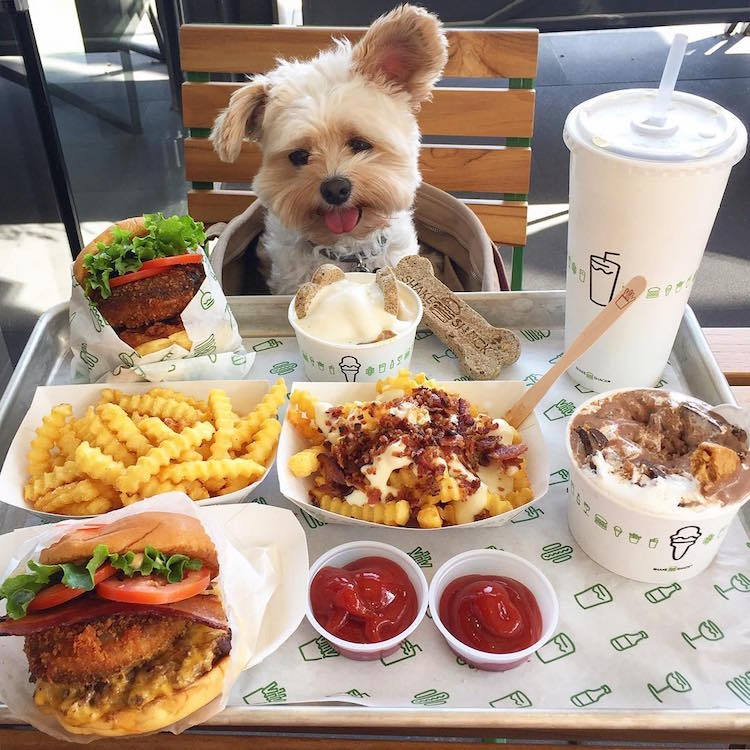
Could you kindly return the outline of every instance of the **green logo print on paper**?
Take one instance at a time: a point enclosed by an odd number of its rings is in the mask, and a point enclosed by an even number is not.
[[[574,386],[577,391],[583,394],[589,394],[595,392],[592,390],[587,388],[581,384],[577,384]]]
[[[309,528],[314,529],[327,525],[327,523],[314,517],[305,511],[301,509],[299,511],[302,518],[305,522]]]
[[[624,633],[609,640],[613,648],[617,651],[624,651],[634,647],[643,640],[648,638],[647,632],[642,630],[634,633]]]
[[[215,304],[215,300],[213,294],[209,291],[200,291],[200,305],[203,310],[207,310],[211,308]]]
[[[470,664],[461,657],[457,655],[456,659],[456,663],[460,666],[464,666],[470,669],[471,670],[476,670],[476,667]]]
[[[276,348],[282,345],[282,342],[278,340],[272,338],[265,341],[260,342],[252,346],[253,351],[258,352],[264,351]]]
[[[252,696],[256,696],[261,695],[266,702],[270,703],[285,702],[287,698],[287,692],[285,688],[279,685],[277,681],[273,681],[243,696],[244,703],[253,703]]]
[[[428,337],[433,336],[432,331],[423,329],[417,331],[415,337],[418,341]]]
[[[353,689],[347,691],[343,694],[349,695],[356,698],[367,698],[372,697],[368,693],[364,692],[358,690],[353,688]]]
[[[530,342],[539,341],[549,337],[551,332],[550,329],[528,329],[524,330],[519,330],[520,334]]]
[[[666,684],[663,688],[658,688],[650,682],[646,685],[651,694],[659,703],[664,703],[661,694],[666,691],[671,690],[679,693],[683,693],[691,691],[692,687],[687,679],[679,671],[672,671],[665,676]]]
[[[583,609],[590,609],[613,601],[613,597],[607,588],[602,584],[597,583],[586,589],[573,595],[577,604]]]
[[[270,373],[279,376],[283,376],[291,373],[297,368],[297,364],[293,362],[288,361],[285,361],[274,364],[270,369]]]
[[[570,478],[570,471],[564,468],[562,468],[555,471],[550,474],[550,486],[567,482]]]
[[[750,670],[729,680],[725,683],[727,688],[738,698],[745,704],[750,705]]]
[[[429,568],[433,566],[430,550],[423,549],[420,545],[414,548],[414,549],[407,553],[421,568]]]
[[[724,639],[724,634],[720,627],[712,620],[703,620],[698,627],[698,634],[692,637],[686,632],[681,633],[683,639],[691,648],[696,649],[695,641],[702,639],[710,641],[718,641]]]
[[[550,421],[555,421],[569,417],[575,411],[575,405],[571,402],[563,398],[554,404],[545,409],[543,413],[546,418]]]
[[[536,373],[531,373],[523,378],[523,381],[527,387],[537,383],[541,375]]]
[[[96,332],[100,332],[108,325],[96,305],[89,303],[89,310],[94,328]]]
[[[437,354],[433,354],[432,357],[436,362],[440,362],[440,360],[445,358],[452,359],[457,359],[457,355],[450,348],[446,348],[443,353],[439,355]],[[393,366],[392,364],[390,370]]]
[[[448,692],[438,690],[431,688],[415,694],[411,702],[412,704],[421,705],[427,707],[443,705],[447,702],[450,696]]]
[[[750,578],[742,572],[731,576],[729,583],[729,587],[723,588],[716,584],[714,585],[714,589],[725,599],[729,599],[732,591],[735,591],[743,593],[750,593]]]
[[[550,663],[566,657],[576,652],[575,645],[571,638],[566,633],[562,632],[554,636],[537,650],[536,654],[537,658],[544,663]]]
[[[389,666],[406,660],[412,658],[422,651],[422,647],[417,644],[414,644],[407,639],[400,644],[401,652],[397,651],[380,659],[381,663],[385,666]]]
[[[196,357],[207,356],[213,364],[216,360],[216,352],[217,348],[214,334],[211,335],[196,345],[193,350],[191,357],[195,358]]]
[[[563,352],[560,352],[560,353],[556,355],[549,359],[548,360],[549,364],[554,364],[563,356]]]
[[[307,662],[316,661],[341,656],[336,649],[324,636],[319,636],[304,643],[298,647],[302,659]]]
[[[564,545],[559,542],[553,542],[542,547],[542,551],[540,556],[542,560],[554,563],[563,563],[572,559],[573,555],[573,548],[568,545]]]
[[[532,506],[533,507],[526,508],[523,513],[519,513],[515,518],[511,519],[511,523],[515,524],[534,520],[541,517],[544,513],[542,509]]]
[[[83,342],[80,347],[80,358],[89,370],[93,369],[96,364],[100,359],[92,353],[88,351],[87,344]]]
[[[656,587],[645,592],[644,596],[650,603],[655,604],[662,602],[668,599],[681,589],[680,583],[675,583],[665,586]]]
[[[528,708],[533,706],[532,702],[524,692],[520,690],[515,690],[515,691],[489,702],[489,705],[494,708]]]
[[[611,694],[611,689],[608,685],[604,684],[596,688],[584,690],[575,694],[570,697],[570,701],[577,707],[583,707],[591,705],[597,702],[607,695]]]
[[[268,504],[266,499],[261,496],[259,496],[255,498],[250,500],[251,503],[261,504],[262,505],[266,505]]]

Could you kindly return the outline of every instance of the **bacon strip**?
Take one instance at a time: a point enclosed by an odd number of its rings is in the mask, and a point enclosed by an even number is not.
[[[179,602],[157,605],[119,603],[100,598],[94,595],[81,597],[49,610],[27,615],[21,619],[0,618],[0,636],[11,635],[24,636],[53,628],[94,621],[101,618],[119,614],[142,614],[186,619],[200,623],[216,629],[228,630],[228,625],[222,605],[217,596],[201,594]]]

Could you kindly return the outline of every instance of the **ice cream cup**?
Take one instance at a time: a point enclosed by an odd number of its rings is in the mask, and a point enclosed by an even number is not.
[[[571,427],[577,415],[595,403],[620,393],[638,389],[627,388],[614,390],[594,396],[579,406],[570,419],[566,441],[571,465],[571,475],[568,499],[568,521],[571,533],[585,553],[603,567],[624,577],[644,582],[661,584],[690,579],[704,571],[713,560],[732,521],[749,496],[727,505],[700,509],[683,508],[659,514],[652,509],[635,507],[613,493],[589,471],[580,467],[573,454],[571,442]],[[750,426],[750,417],[739,408],[729,405],[711,407],[732,423],[747,430]],[[704,404],[695,398],[682,394],[670,392],[678,400]]]
[[[413,317],[411,324],[391,338],[367,344],[341,344],[328,342],[300,328],[294,308],[294,297],[288,309],[288,319],[296,335],[298,346],[302,354],[305,376],[312,381],[374,382],[389,375],[395,374],[402,368],[408,368],[413,349],[417,327],[422,317],[423,307],[418,295],[408,286],[398,281],[400,300]],[[372,278],[372,273],[346,273],[346,278],[355,280]]]
[[[428,585],[423,572],[414,560],[398,548],[385,543],[365,541],[356,541],[337,546],[320,556],[310,568],[309,577],[306,615],[309,622],[318,633],[329,641],[341,655],[353,660],[364,661],[377,660],[395,653],[424,619],[428,602]],[[340,567],[367,556],[384,557],[398,564],[406,574],[414,587],[417,598],[417,613],[413,622],[401,633],[387,640],[375,643],[355,643],[341,639],[330,633],[318,622],[313,614],[309,591],[310,585],[320,569],[326,566]]]
[[[430,614],[434,623],[456,655],[478,669],[489,671],[506,671],[522,664],[551,638],[557,626],[559,614],[559,605],[555,591],[546,576],[536,567],[521,557],[504,551],[488,549],[468,550],[447,560],[435,573],[430,584],[429,595]],[[465,644],[452,635],[440,618],[439,604],[444,591],[450,582],[460,577],[476,574],[499,575],[514,579],[527,587],[536,598],[542,617],[542,631],[539,639],[525,650],[504,654],[489,653],[475,649]]]

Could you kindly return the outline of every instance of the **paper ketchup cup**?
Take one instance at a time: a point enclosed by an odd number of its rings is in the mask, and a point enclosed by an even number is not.
[[[536,567],[521,557],[501,550],[480,549],[466,551],[447,560],[435,573],[430,584],[429,596],[430,616],[454,653],[475,668],[488,671],[506,671],[522,664],[551,638],[557,626],[559,614],[559,604],[555,591],[546,576]],[[503,654],[481,651],[467,645],[452,635],[440,617],[440,601],[447,586],[457,578],[475,574],[504,576],[515,580],[527,587],[536,599],[542,618],[542,626],[540,638],[530,646],[522,650]]]
[[[291,300],[288,311],[288,319],[295,333],[299,349],[302,354],[305,375],[311,381],[373,382],[396,373],[403,368],[408,368],[413,350],[417,327],[422,317],[423,307],[418,295],[401,281],[397,281],[403,318],[410,323],[393,337],[381,341],[363,344],[333,343],[316,336],[301,328],[294,307],[295,299]],[[367,283],[373,280],[374,274],[361,272],[345,273],[347,279]]]
[[[617,394],[639,389],[629,388],[610,391],[593,397],[579,406],[570,419],[566,437],[566,443],[571,466],[571,475],[568,502],[568,522],[571,533],[584,552],[602,567],[629,579],[658,584],[687,580],[703,572],[713,560],[732,521],[750,495],[725,505],[700,509],[682,508],[659,513],[650,508],[638,507],[619,496],[597,478],[594,473],[578,464],[572,448],[572,426],[577,415],[587,410],[593,405]],[[750,419],[739,408],[727,405],[712,408],[731,423],[748,430]],[[705,406],[704,402],[683,394],[668,392],[676,400]]]
[[[328,551],[319,557],[311,567],[309,572],[306,616],[309,622],[318,633],[329,641],[341,655],[353,660],[366,661],[376,660],[394,653],[424,619],[428,602],[428,585],[423,572],[414,560],[401,550],[385,543],[364,541],[357,541],[340,545]],[[310,592],[310,587],[317,573],[325,566],[341,567],[365,557],[383,557],[395,562],[406,574],[413,586],[417,597],[417,612],[413,622],[400,633],[392,638],[374,643],[356,643],[342,639],[330,633],[318,622],[313,613]]]

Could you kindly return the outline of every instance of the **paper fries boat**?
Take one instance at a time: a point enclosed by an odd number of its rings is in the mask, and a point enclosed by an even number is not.
[[[31,404],[10,446],[0,473],[0,500],[10,505],[22,508],[40,516],[58,520],[70,516],[35,510],[23,498],[23,487],[27,480],[26,465],[28,451],[36,429],[53,406],[62,403],[71,403],[75,417],[81,417],[88,406],[98,402],[102,389],[115,387],[125,393],[144,393],[157,386],[152,382],[118,384],[92,384],[61,386],[44,386],[37,388]],[[270,387],[270,383],[266,381],[191,381],[168,383],[166,387],[196,398],[206,399],[211,388],[222,388],[230,398],[234,411],[242,416],[248,413],[259,403]],[[235,503],[240,502],[264,480],[275,460],[274,455],[262,477],[255,482],[235,492],[194,502],[200,506]]]
[[[288,468],[289,458],[297,452],[310,446],[289,421],[285,419],[282,428],[277,457],[277,468],[281,493],[288,499],[311,515],[327,523],[366,525],[383,529],[382,524],[345,517],[317,507],[311,503],[308,491],[312,486],[312,478],[296,478]],[[406,528],[410,531],[444,531],[448,529],[459,529],[503,526],[532,503],[542,498],[547,493],[549,478],[548,453],[536,414],[532,414],[521,426],[520,433],[528,448],[526,455],[528,473],[534,496],[529,503],[500,515],[471,523],[437,529],[420,529],[412,527],[387,527],[394,529]],[[450,381],[437,384],[448,391],[459,394],[493,418],[503,417],[508,408],[523,394],[525,387],[521,381],[486,381],[480,382]],[[356,400],[371,400],[377,395],[374,383],[294,383],[291,390],[306,390],[320,400],[337,405]]]

